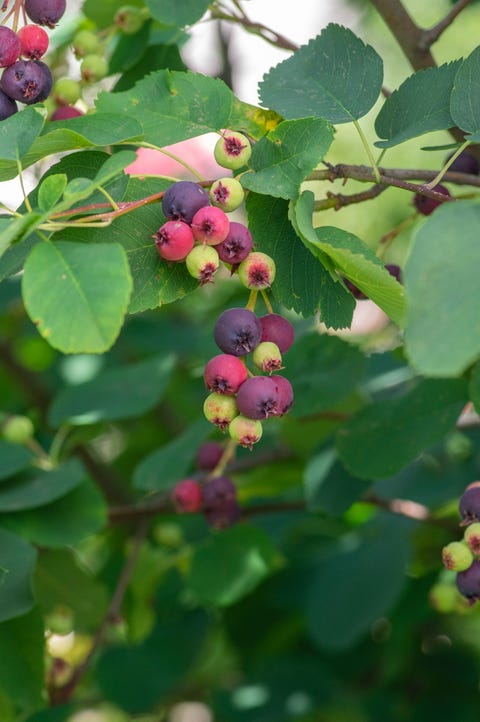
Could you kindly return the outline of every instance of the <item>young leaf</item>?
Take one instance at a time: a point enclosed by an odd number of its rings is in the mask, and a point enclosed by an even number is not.
[[[0,624],[0,647],[2,651],[0,658],[0,676],[2,688],[14,699],[16,704],[29,715],[32,710],[43,706],[44,702],[43,693],[45,673],[45,632],[42,618],[38,610],[33,610],[28,613]]]
[[[22,284],[22,292],[27,312],[43,337],[54,347],[65,353],[101,353],[111,347],[119,333],[131,294],[132,283],[126,255],[122,247],[115,243],[100,243],[93,245],[60,241],[54,244],[49,242],[36,245],[27,259]]]
[[[318,36],[268,72],[259,85],[259,94],[263,105],[275,110],[287,119],[315,116],[324,118],[333,124],[350,122],[364,116],[376,102],[381,89],[383,77],[383,62],[373,48],[367,45],[350,30],[339,25],[331,23]]]
[[[173,25],[181,27],[192,24],[199,20],[206,11],[209,5],[209,0],[183,0],[180,2],[173,3],[169,0],[146,0],[146,4],[153,18],[162,24],[167,25]]]
[[[51,209],[62,196],[68,181],[66,174],[54,174],[46,177],[40,184],[38,188],[38,205],[41,211],[47,211]]]
[[[405,80],[386,100],[375,121],[375,129],[379,137],[385,139],[375,143],[376,147],[385,148],[392,147],[410,139],[433,131],[447,129],[455,125],[450,110],[450,98],[456,74],[462,61],[458,60],[438,67],[432,67],[418,71]]]

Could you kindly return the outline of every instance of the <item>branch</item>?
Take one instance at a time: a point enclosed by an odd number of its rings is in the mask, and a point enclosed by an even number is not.
[[[228,21],[242,26],[247,31],[260,37],[268,43],[285,50],[296,51],[298,46],[287,38],[261,23],[250,20],[242,8],[242,15],[229,14],[214,6],[211,9],[211,17],[215,19]]]
[[[314,206],[314,210],[317,211],[333,208],[337,211],[342,207],[352,204],[363,202],[378,197],[389,186],[382,184],[376,184],[366,191],[365,191],[350,195],[336,194],[327,191],[326,198],[315,202]]]
[[[430,52],[429,47],[422,47],[424,35],[424,31],[416,25],[403,5],[399,0],[371,0],[372,5],[376,8],[391,32],[394,36],[412,66],[416,70],[431,67],[436,65],[435,60]]]
[[[444,31],[452,24],[455,19],[473,0],[458,0],[455,4],[445,16],[443,19],[429,29],[423,31],[421,40],[420,41],[420,48],[427,51],[439,38]]]

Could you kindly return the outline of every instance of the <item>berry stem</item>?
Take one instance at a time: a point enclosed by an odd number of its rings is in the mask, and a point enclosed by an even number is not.
[[[17,162],[18,176],[24,201],[28,212],[32,212],[32,207],[28,198],[25,187],[23,179],[23,170],[20,159],[17,156]]]
[[[449,159],[433,180],[425,184],[425,188],[432,189],[440,182],[449,168],[456,159],[472,142],[467,139],[455,152]]]
[[[221,476],[229,463],[233,457],[235,453],[236,446],[236,442],[231,438],[227,443],[224,451],[221,457],[216,466],[208,476],[207,478],[211,478]]]
[[[377,183],[380,183],[380,175],[378,167],[375,161],[369,144],[362,130],[360,125],[357,120],[354,120],[353,123],[359,135],[373,170],[375,179]]]
[[[153,149],[158,151],[167,156],[181,165],[187,170],[191,173],[200,181],[204,181],[206,179],[197,170],[186,161],[182,159],[178,156],[160,147],[150,143],[146,142],[135,143],[141,148],[142,147]],[[132,145],[130,142],[128,145]]]
[[[258,291],[254,290],[251,290],[250,293],[248,301],[245,307],[247,309],[253,312],[254,311],[258,295]]]
[[[99,185],[98,190],[103,195],[104,195],[110,203],[113,209],[117,211],[119,210],[119,206],[118,205],[111,195],[110,195],[106,189]]]
[[[262,288],[261,293],[267,309],[269,313],[273,314],[274,313],[273,308],[268,297],[267,291],[263,289]]]

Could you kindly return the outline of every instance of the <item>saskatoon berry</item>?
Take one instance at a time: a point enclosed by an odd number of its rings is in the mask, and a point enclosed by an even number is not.
[[[212,204],[219,207],[226,212],[230,212],[237,209],[243,201],[245,194],[242,185],[237,179],[228,177],[216,180],[212,185],[209,192],[209,196]]]
[[[18,444],[26,444],[31,440],[34,434],[34,426],[32,422],[28,417],[19,415],[11,415],[5,420],[1,427],[1,432],[5,440],[11,443]]]
[[[217,507],[206,509],[204,511],[204,515],[208,525],[214,529],[225,529],[231,527],[240,519],[241,511],[238,503],[236,499],[225,501],[225,502]]]
[[[234,170],[242,167],[249,161],[251,154],[251,145],[248,139],[241,133],[230,131],[225,131],[220,139],[219,138],[214,148],[214,156],[217,163],[223,167]]]
[[[473,560],[473,554],[465,542],[459,541],[455,541],[446,545],[442,550],[442,560],[446,569],[459,572],[468,569]]]
[[[166,221],[153,236],[158,252],[163,259],[171,261],[179,261],[185,259],[194,245],[194,238],[191,229],[187,224],[180,221]]]
[[[50,91],[53,81],[51,74],[47,66],[40,61],[23,60],[19,60],[5,69],[1,79],[1,88],[12,99],[28,104],[32,104],[38,101],[45,99]]]
[[[97,35],[91,31],[85,30],[80,30],[74,36],[72,44],[74,53],[76,58],[79,59],[91,54],[97,54],[100,49],[100,43]]]
[[[461,594],[468,599],[471,604],[472,604],[480,598],[480,560],[474,560],[467,570],[457,573],[456,578],[457,587]]]
[[[193,513],[199,511],[202,506],[202,490],[198,481],[194,479],[183,479],[176,484],[172,492],[172,500],[178,513]]]
[[[19,58],[21,50],[21,44],[18,35],[11,29],[5,26],[0,26],[0,67],[6,67],[12,65]]]
[[[225,353],[237,356],[242,356],[249,353],[257,346],[260,341],[261,335],[261,328],[259,320],[253,312],[244,308],[232,308],[225,311],[221,314],[216,323],[214,329],[214,339],[219,348]]]
[[[240,264],[238,268],[238,275],[243,285],[252,290],[263,290],[269,288],[274,281],[276,269],[274,260],[266,254],[261,252],[251,252]]]
[[[423,215],[429,215],[443,202],[417,193],[414,196],[413,202],[416,209]],[[433,190],[446,196],[450,197],[450,194],[447,188],[440,184],[438,184],[431,190]]]
[[[239,388],[246,380],[248,375],[246,366],[238,357],[230,354],[219,354],[208,361],[204,371],[204,379],[206,387],[210,390],[221,394],[232,395],[236,394]]]
[[[385,264],[385,267],[392,276],[400,283],[402,282],[402,274],[401,269],[398,265],[394,264]]]
[[[294,397],[293,389],[291,383],[283,376],[279,375],[275,375],[274,380],[276,384],[278,397],[277,411],[277,415],[281,416],[288,412],[293,405]]]
[[[278,414],[278,388],[274,379],[269,376],[254,376],[246,380],[239,389],[237,396],[237,403],[240,414],[250,419],[261,420]]]
[[[464,540],[474,555],[480,555],[480,522],[475,522],[468,526],[465,531],[464,536]]]
[[[42,89],[37,97],[36,102],[44,101],[49,95],[52,89],[53,83],[53,77],[50,69],[47,64],[42,61],[38,60],[39,61],[33,61],[40,69],[43,75],[44,80],[44,84]]]
[[[66,8],[66,0],[25,0],[24,7],[26,13],[31,20],[35,23],[53,28],[63,15]]]
[[[238,413],[238,407],[235,397],[213,392],[205,399],[203,410],[206,419],[215,425],[222,431],[226,431],[231,421]]]
[[[134,6],[126,5],[119,8],[114,17],[114,23],[120,30],[126,34],[134,34],[138,32],[145,23],[145,16],[142,9]]]
[[[215,468],[223,455],[224,451],[223,445],[217,442],[210,441],[201,445],[198,450],[195,459],[195,463],[198,469],[209,471]]]
[[[199,209],[210,204],[208,192],[197,183],[192,181],[178,181],[169,187],[164,194],[162,202],[162,211],[166,218],[172,220],[181,220],[189,224],[191,223],[194,215]]]
[[[259,441],[263,432],[261,421],[248,418],[242,415],[238,415],[231,421],[228,429],[231,438],[238,444],[246,448],[251,449],[253,445]]]
[[[193,277],[199,280],[200,285],[202,286],[213,281],[214,276],[219,267],[219,257],[215,248],[207,245],[194,246],[185,259],[188,272]]]
[[[12,115],[18,111],[17,105],[14,100],[7,95],[0,89],[0,121],[4,120]]]
[[[79,110],[73,106],[69,105],[62,105],[55,110],[52,114],[50,118],[51,121],[61,120],[65,120],[69,119],[83,115],[83,113]]]
[[[191,225],[196,241],[213,246],[215,246],[224,241],[228,234],[230,223],[228,217],[222,209],[214,206],[204,206],[197,211],[192,220]]]
[[[75,103],[80,98],[81,92],[81,87],[79,82],[70,78],[60,78],[55,83],[53,89],[53,100],[59,105],[69,105]]]
[[[20,42],[21,48],[20,54],[28,59],[37,60],[45,54],[49,45],[49,38],[45,30],[41,27],[37,25],[26,25],[18,30],[18,37]]]
[[[462,518],[461,525],[465,526],[471,523],[480,521],[480,482],[475,482],[466,488],[461,497],[459,503],[459,510],[461,518]]]
[[[204,513],[207,523],[215,529],[226,528],[238,521],[240,514],[240,510],[237,499],[236,488],[230,478],[223,476],[221,477],[215,477],[205,482],[203,490],[204,508]]]
[[[271,313],[259,318],[262,331],[261,340],[275,343],[283,355],[293,344],[295,335],[293,327],[289,321],[279,314]]]
[[[242,223],[231,221],[229,231],[226,237],[216,248],[220,258],[223,262],[235,265],[240,263],[245,260],[250,253],[252,249],[253,242],[251,234],[248,228]]]
[[[81,76],[84,81],[91,83],[97,82],[105,77],[108,73],[108,63],[105,58],[97,54],[88,54],[81,60],[80,70]]]
[[[267,341],[262,341],[254,350],[252,356],[252,360],[255,366],[264,372],[269,374],[279,370],[282,368],[282,357],[279,348],[275,343]]]
[[[480,165],[478,159],[472,154],[467,151],[462,151],[458,157],[453,161],[448,170],[451,171],[460,172],[474,175],[478,175],[480,170]],[[446,159],[449,160],[451,155]]]

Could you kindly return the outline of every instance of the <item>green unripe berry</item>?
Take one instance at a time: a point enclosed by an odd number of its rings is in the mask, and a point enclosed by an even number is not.
[[[79,82],[70,78],[60,78],[54,83],[53,92],[52,94],[55,101],[58,105],[72,105],[80,98],[81,92],[81,87]]]
[[[240,264],[238,268],[238,275],[240,280],[244,286],[251,290],[263,290],[269,288],[274,281],[276,270],[275,262],[271,257],[264,253],[260,252],[251,252]]]
[[[278,345],[272,342],[267,341],[263,341],[255,348],[252,354],[252,359],[255,366],[267,374],[282,369],[282,357]]]
[[[455,541],[446,545],[442,550],[442,560],[446,569],[457,572],[464,571],[470,567],[474,558],[472,552],[466,543],[462,541]]]
[[[80,70],[82,79],[87,82],[97,82],[105,77],[108,73],[108,63],[106,59],[99,55],[95,54],[89,54],[84,57],[81,63]]]
[[[480,555],[480,522],[475,522],[466,527],[464,534],[464,540],[467,545],[471,551],[475,555]]]
[[[244,199],[245,195],[242,185],[236,178],[221,178],[215,181],[210,188],[209,195],[212,204],[220,208],[227,213],[235,210],[241,205]]]
[[[114,17],[114,23],[124,34],[134,34],[139,31],[144,24],[146,19],[143,9],[135,6],[125,5],[118,9]]]
[[[236,443],[244,447],[251,449],[253,445],[259,441],[263,432],[261,421],[248,418],[242,415],[237,415],[230,423],[228,428],[230,436]]]
[[[205,400],[203,409],[206,419],[221,429],[222,431],[226,431],[233,418],[238,415],[238,408],[235,397],[213,392]]]
[[[91,31],[85,30],[80,30],[75,35],[73,39],[72,45],[74,53],[77,59],[80,59],[91,54],[98,54],[100,47],[100,43],[97,35]]]
[[[438,612],[447,614],[457,611],[459,604],[462,600],[461,596],[458,591],[455,585],[446,583],[439,582],[432,587],[429,593],[429,600],[431,604]]]
[[[13,415],[5,420],[1,428],[2,434],[5,440],[17,444],[25,444],[31,440],[34,434],[34,426],[31,420],[27,416]]]
[[[227,130],[222,135],[217,142],[214,148],[214,156],[217,163],[221,166],[230,169],[235,170],[244,166],[250,158],[252,150],[250,142],[246,136],[237,132]]]
[[[206,284],[213,281],[213,277],[220,265],[219,257],[218,253],[214,247],[204,244],[194,246],[194,247],[188,254],[185,259],[186,266],[188,271],[191,276],[199,280],[201,286]]]

